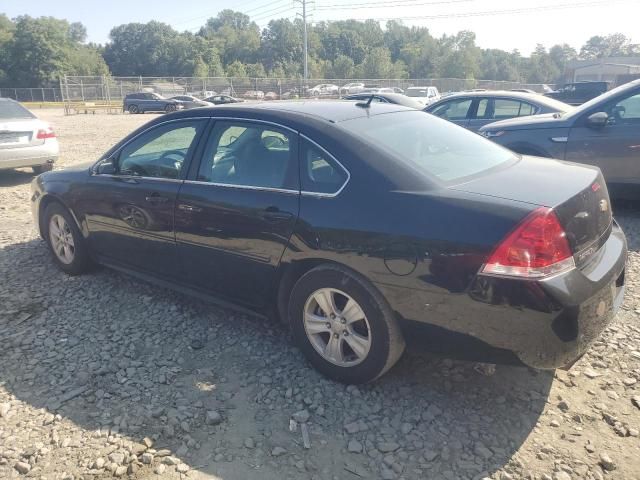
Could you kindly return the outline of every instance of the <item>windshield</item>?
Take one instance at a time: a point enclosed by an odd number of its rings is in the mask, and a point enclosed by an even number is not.
[[[558,100],[549,97],[539,96],[542,98],[535,98],[536,101],[545,105],[550,108],[558,111],[559,112],[567,112],[572,111],[575,107]]]
[[[0,104],[0,119],[31,119],[36,118],[34,115],[21,105],[19,103],[12,101],[2,101]]]
[[[615,96],[622,92],[632,89],[630,87],[631,83],[627,83],[606,92],[594,98],[574,109],[566,115],[568,117],[577,116],[590,109],[602,103],[606,103],[610,98]],[[638,83],[633,86],[638,88]]]
[[[418,170],[445,182],[449,182],[483,172],[517,158],[512,152],[472,132],[420,111],[401,111],[343,121],[339,124],[349,131],[365,140],[383,148],[400,160],[408,163]]]

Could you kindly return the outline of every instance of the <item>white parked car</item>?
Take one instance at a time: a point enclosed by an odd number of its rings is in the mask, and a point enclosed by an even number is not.
[[[358,93],[364,89],[365,88],[365,84],[360,82],[352,82],[354,83],[349,83],[342,86],[339,91],[340,95],[344,95],[349,94]]]
[[[441,96],[436,87],[430,86],[425,86],[423,87],[410,87],[405,90],[405,95],[409,96],[414,98],[425,105],[429,105],[434,102],[440,99]]]
[[[315,86],[308,91],[309,95],[316,97],[318,96],[322,96],[339,95],[339,90],[340,90],[338,86],[333,84],[320,84]]]
[[[58,157],[59,148],[56,136],[52,128],[48,123],[41,120],[19,103],[11,99],[0,98],[0,170],[25,167],[31,167],[36,174],[51,170]]]

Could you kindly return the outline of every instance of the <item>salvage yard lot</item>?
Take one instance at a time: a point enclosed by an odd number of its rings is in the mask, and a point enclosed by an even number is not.
[[[49,479],[108,478],[115,476],[139,478],[301,479],[475,479],[640,479],[640,214],[637,206],[615,212],[628,237],[630,252],[626,301],[615,322],[570,371],[536,371],[522,367],[498,366],[493,375],[480,375],[472,363],[407,353],[395,368],[374,384],[348,388],[324,379],[306,364],[281,325],[194,300],[104,269],[83,277],[67,277],[55,268],[32,223],[28,202],[30,172],[0,172],[0,462],[0,478],[43,477]],[[96,159],[106,148],[155,115],[81,115],[65,117],[60,110],[41,110],[36,114],[55,125],[62,154],[57,169]],[[302,429],[308,430],[311,449],[304,446]]]

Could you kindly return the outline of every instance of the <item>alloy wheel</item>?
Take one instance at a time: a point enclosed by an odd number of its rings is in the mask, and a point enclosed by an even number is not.
[[[71,264],[74,260],[75,256],[75,246],[72,232],[64,217],[58,214],[54,214],[50,219],[49,224],[49,235],[51,246],[57,258],[63,263],[67,265]]]
[[[306,301],[304,309],[304,327],[307,337],[315,350],[322,358],[331,363],[343,367],[349,367],[357,365],[366,359],[371,347],[371,331],[369,323],[364,312],[358,303],[350,296],[341,290],[330,288],[322,288],[311,294]]]

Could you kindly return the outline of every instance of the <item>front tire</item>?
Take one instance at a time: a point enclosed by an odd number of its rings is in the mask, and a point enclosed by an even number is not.
[[[167,113],[171,113],[176,111],[176,106],[174,105],[167,105],[165,108],[165,112]]]
[[[356,384],[370,382],[380,377],[396,363],[404,351],[405,343],[394,314],[384,298],[366,279],[340,266],[327,265],[317,267],[304,274],[296,283],[291,294],[288,308],[290,325],[297,345],[313,366],[324,375],[341,383]]]
[[[54,261],[59,268],[66,273],[73,276],[82,274],[89,270],[91,265],[91,261],[86,243],[69,211],[57,202],[47,206],[43,215],[43,235],[53,256]]]

